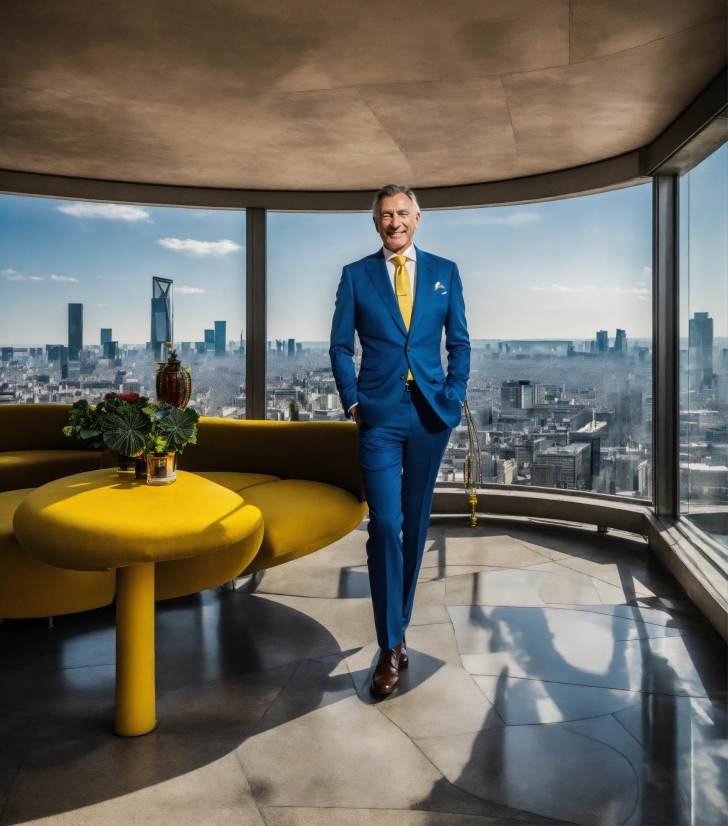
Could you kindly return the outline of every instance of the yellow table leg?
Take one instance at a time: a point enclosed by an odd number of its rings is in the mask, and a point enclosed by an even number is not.
[[[154,580],[155,566],[153,562],[136,564],[116,569],[116,673],[115,696],[115,730],[118,735],[131,737],[145,734],[153,730],[156,724],[155,683],[154,604]]]

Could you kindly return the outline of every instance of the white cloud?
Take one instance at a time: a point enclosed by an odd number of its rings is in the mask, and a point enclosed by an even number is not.
[[[42,277],[34,276],[30,276],[30,280],[33,281],[42,281],[45,279]]]
[[[598,287],[594,285],[588,285],[577,288],[561,286],[557,284],[553,284],[549,286],[532,286],[528,288],[533,291],[541,291],[561,293],[592,292],[600,292],[610,294],[616,294],[635,295],[641,298],[646,298],[650,293],[650,289],[636,287],[627,289],[618,287]]]
[[[643,268],[643,275],[647,276],[651,275],[652,271],[650,266],[646,266],[644,267]]]
[[[539,222],[543,219],[538,213],[526,210],[520,210],[502,215],[494,214],[487,210],[481,211],[471,211],[469,215],[461,213],[468,211],[462,211],[458,214],[457,223],[462,224],[462,223],[478,225],[501,225],[515,227],[523,226]]]
[[[97,219],[120,220],[129,222],[146,221],[151,222],[150,214],[146,209],[136,206],[116,204],[74,203],[74,204],[58,206],[57,210],[65,214],[80,218],[92,218]]]
[[[58,282],[78,282],[78,279],[71,277],[64,276],[60,276],[55,274],[51,274],[50,280]]]
[[[181,286],[176,288],[176,292],[182,294],[188,295],[195,294],[204,293],[205,291],[204,289],[187,286]]]
[[[202,241],[190,239],[165,238],[158,240],[158,244],[168,249],[184,253],[188,255],[199,257],[208,255],[221,256],[241,250],[242,246],[230,240],[226,239],[214,242]]]
[[[9,281],[21,281],[25,280],[24,276],[13,272],[13,274],[7,274],[3,273],[4,278]]]
[[[528,289],[535,291],[562,292],[574,292],[578,291],[574,288],[566,287],[561,286],[557,284],[552,284],[552,285],[543,287],[537,286],[533,286]]]
[[[12,269],[1,270],[0,274],[7,276],[17,275],[19,273],[13,269]]]

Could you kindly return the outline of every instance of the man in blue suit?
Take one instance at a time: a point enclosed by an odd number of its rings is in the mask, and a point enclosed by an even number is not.
[[[416,585],[424,549],[436,477],[452,428],[459,424],[469,376],[470,351],[461,281],[455,263],[415,248],[412,240],[421,215],[415,194],[406,186],[387,185],[378,192],[373,203],[374,224],[383,242],[383,250],[344,267],[337,293],[330,348],[332,369],[347,417],[353,417],[359,429],[359,457],[369,512],[367,557],[377,639],[381,649],[371,686],[375,694],[390,694],[398,686],[399,668],[408,665],[405,635],[411,616]],[[355,331],[361,343],[362,357],[358,377],[354,367]],[[447,375],[442,367],[441,348],[443,329],[447,354]]]

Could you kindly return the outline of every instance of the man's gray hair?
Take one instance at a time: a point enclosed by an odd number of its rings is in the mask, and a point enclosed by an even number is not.
[[[410,188],[405,185],[388,184],[381,188],[375,195],[372,205],[372,212],[375,218],[377,218],[379,205],[382,199],[386,197],[391,197],[400,194],[406,195],[412,202],[417,213],[420,213],[420,207],[416,195]]]

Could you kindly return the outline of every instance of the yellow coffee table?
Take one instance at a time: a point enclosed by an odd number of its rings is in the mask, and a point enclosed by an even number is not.
[[[254,547],[244,549],[254,555],[262,540],[262,514],[255,506],[245,504],[240,495],[195,474],[179,472],[175,484],[155,488],[120,474],[113,468],[72,475],[49,483],[28,494],[16,510],[13,525],[17,540],[28,553],[49,564],[61,568],[86,571],[116,569],[116,685],[115,732],[123,736],[140,736],[153,730],[156,723],[154,631],[154,595],[155,563],[211,554],[243,542]]]

